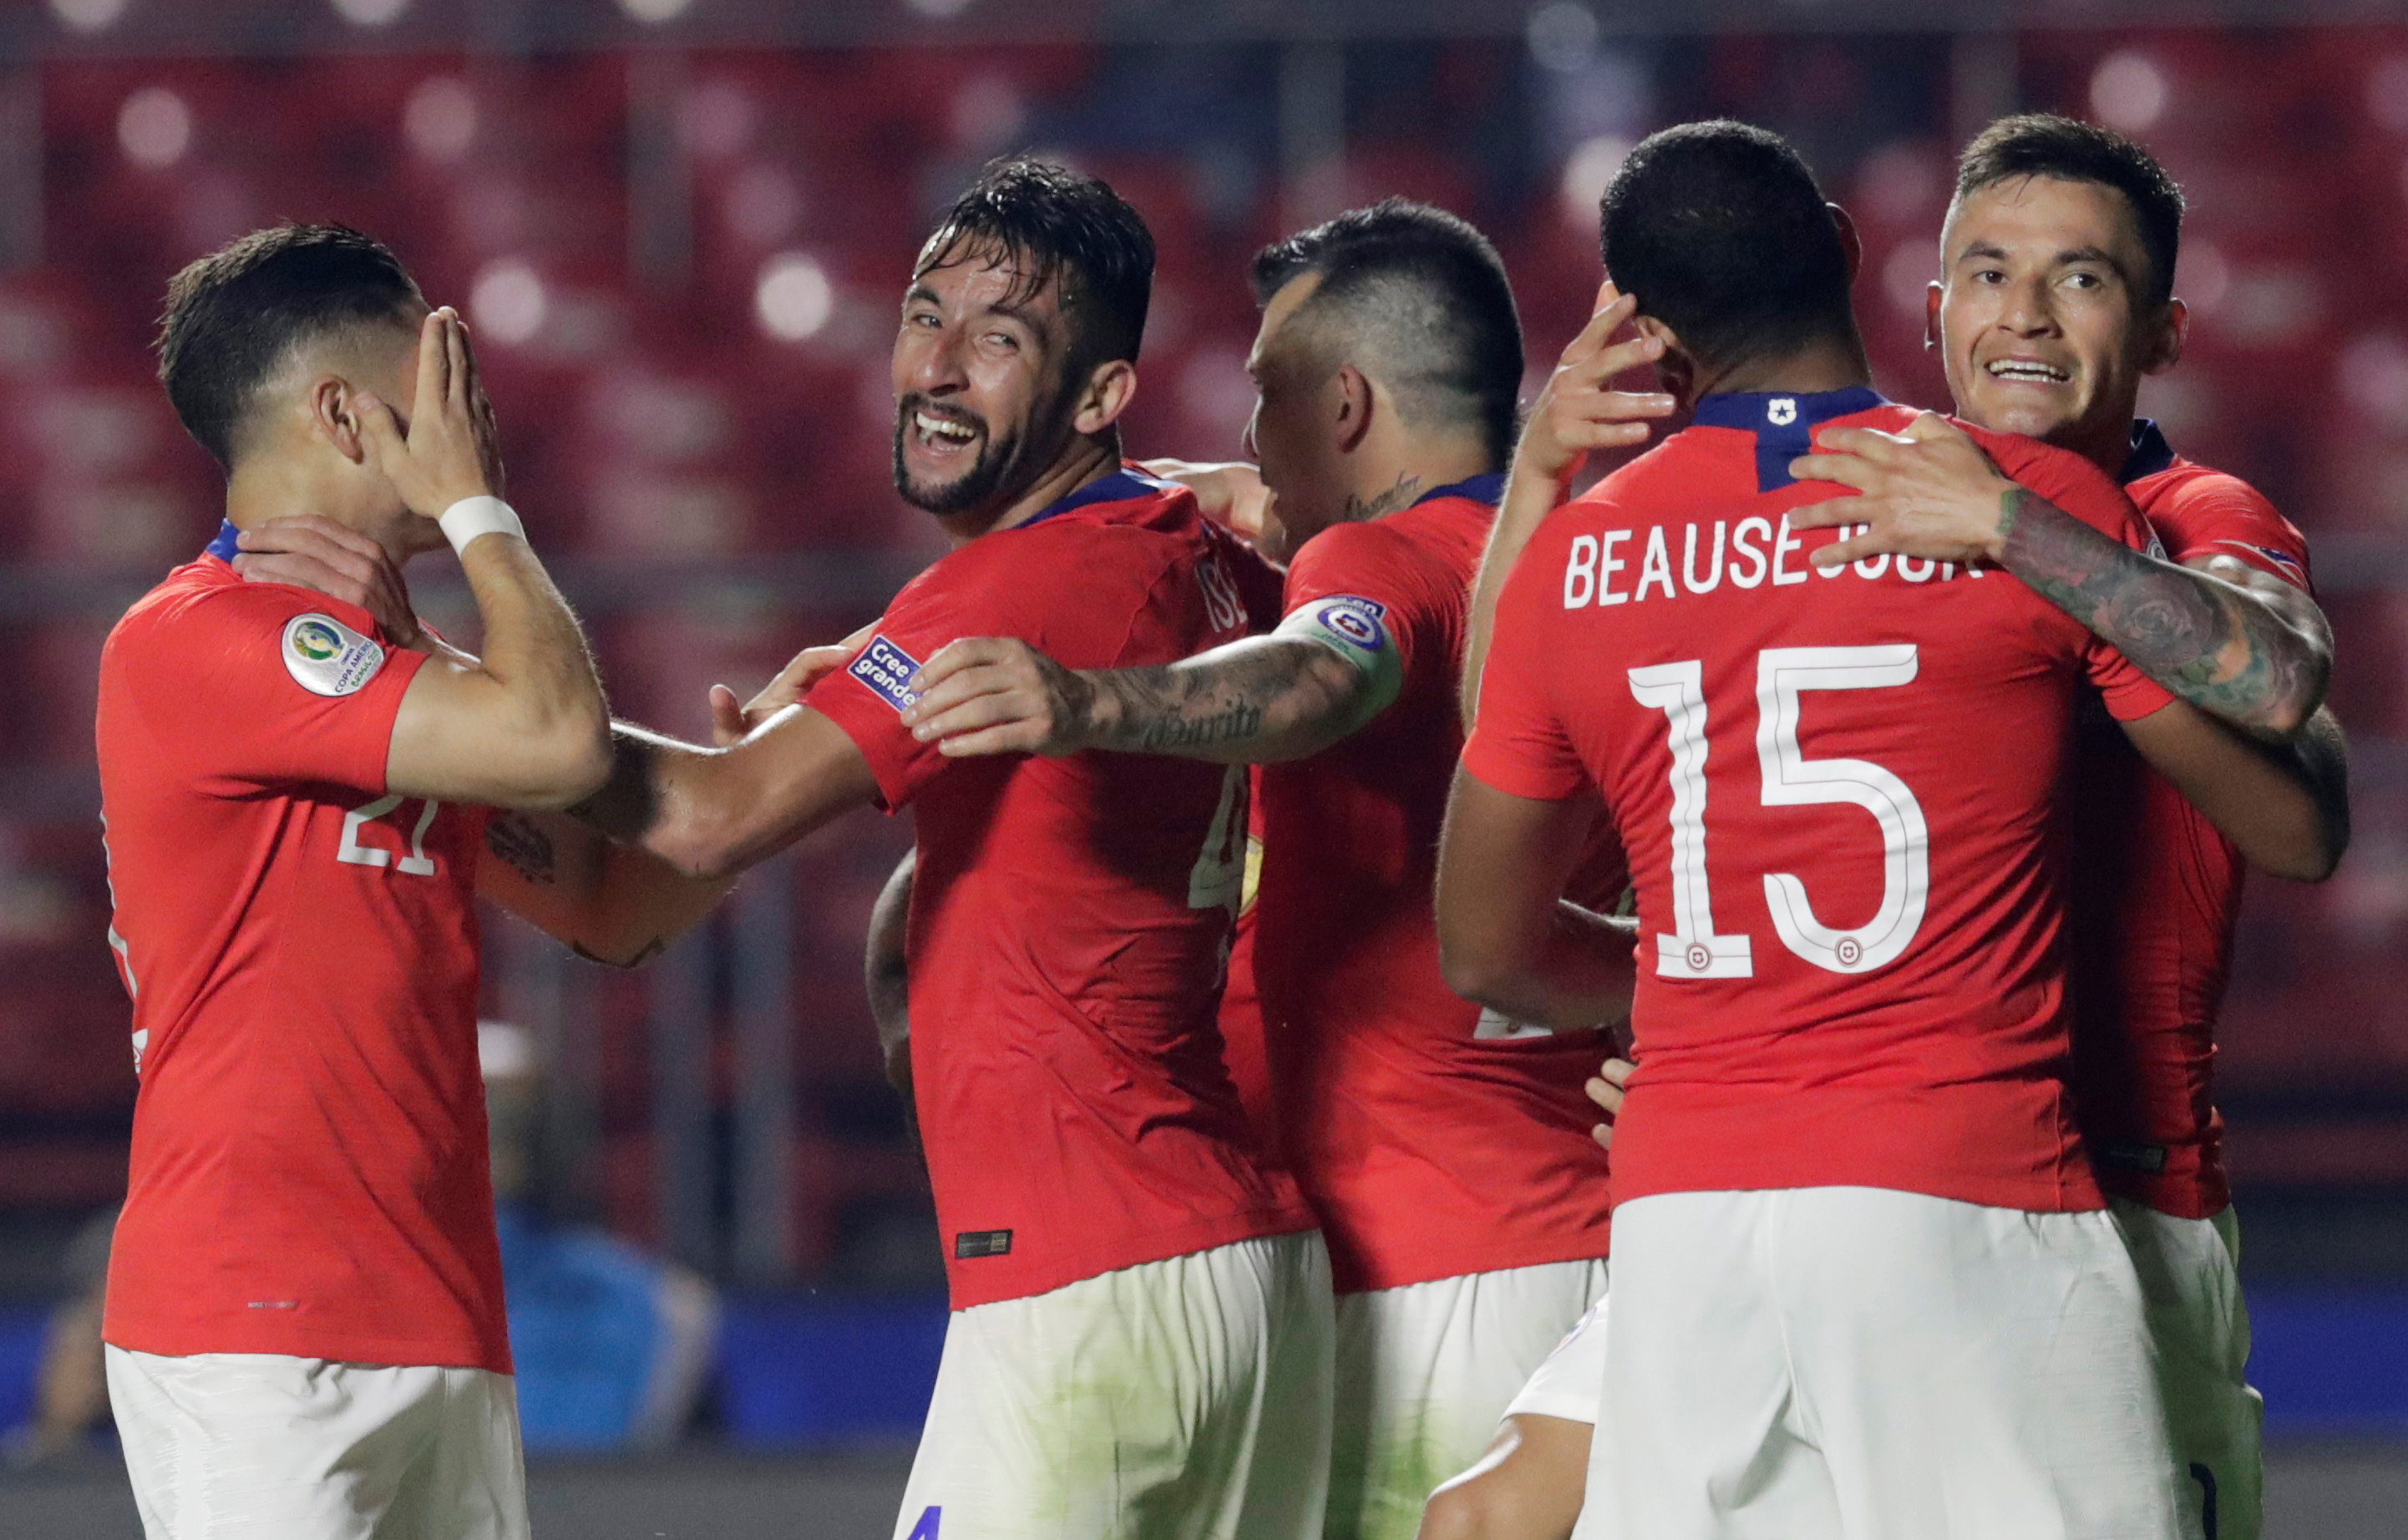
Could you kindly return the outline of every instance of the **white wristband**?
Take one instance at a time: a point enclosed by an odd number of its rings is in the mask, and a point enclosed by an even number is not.
[[[438,518],[438,524],[456,554],[464,551],[476,538],[488,534],[500,533],[524,537],[522,520],[505,501],[490,495],[478,495],[456,501]]]

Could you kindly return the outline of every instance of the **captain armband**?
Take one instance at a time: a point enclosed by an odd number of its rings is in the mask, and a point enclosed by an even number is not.
[[[1310,639],[1329,648],[1361,674],[1368,688],[1359,704],[1360,718],[1367,720],[1394,701],[1403,683],[1403,663],[1386,623],[1387,606],[1377,601],[1355,595],[1330,595],[1300,606],[1283,620],[1274,635]]]

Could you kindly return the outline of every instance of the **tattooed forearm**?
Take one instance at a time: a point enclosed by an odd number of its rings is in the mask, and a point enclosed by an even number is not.
[[[508,811],[496,813],[488,823],[484,839],[489,851],[532,882],[549,887],[557,881],[556,853],[552,838],[532,820],[521,815]]]
[[[2299,731],[2321,699],[2325,672],[2315,647],[2268,605],[2231,583],[2126,547],[2024,489],[2004,493],[2001,520],[2004,567],[2098,635],[2114,645],[2152,678],[2197,707],[2259,736],[2284,738]]]
[[[1215,653],[1170,666],[1111,671],[1089,676],[1099,693],[1096,747],[1116,750],[1179,754],[1224,763],[1264,763],[1305,757],[1340,737],[1354,726],[1347,707],[1360,686],[1360,676],[1344,661],[1318,643],[1264,636],[1219,649]]]

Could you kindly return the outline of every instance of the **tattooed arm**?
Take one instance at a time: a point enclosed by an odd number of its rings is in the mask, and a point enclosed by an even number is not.
[[[920,698],[904,715],[916,736],[953,757],[1014,752],[1058,756],[1092,749],[1168,755],[1227,764],[1274,763],[1305,758],[1354,733],[1390,705],[1402,686],[1398,651],[1376,620],[1357,610],[1347,620],[1361,629],[1353,636],[1334,629],[1325,618],[1343,601],[1304,605],[1268,635],[1246,638],[1167,666],[1072,672],[1015,638],[974,638],[955,642],[935,654],[914,683]]]
[[[666,863],[642,851],[610,844],[599,832],[562,814],[498,810],[489,822],[477,881],[480,894],[534,924],[590,960],[623,968],[639,966],[707,915],[733,885],[733,877],[701,881],[681,876]]]
[[[2003,477],[1968,436],[1928,413],[1900,436],[1862,430],[1833,430],[1822,438],[1828,451],[1792,462],[1793,476],[1842,482],[1860,493],[1792,511],[1793,528],[1870,526],[1870,530],[1824,547],[1811,557],[1822,568],[1886,552],[1949,561],[1984,560],[2002,567],[2125,654],[2153,678],[2190,705],[2258,738],[2280,741],[2298,735],[2322,701],[2330,668],[2330,634],[2322,613],[2305,594],[2229,557],[2210,557],[2187,567],[2128,548]]]

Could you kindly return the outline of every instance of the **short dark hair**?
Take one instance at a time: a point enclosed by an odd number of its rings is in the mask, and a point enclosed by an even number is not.
[[[983,251],[1008,254],[1019,268],[1024,297],[1056,282],[1072,339],[1070,363],[1076,375],[1105,362],[1137,359],[1149,307],[1156,250],[1140,214],[1102,180],[1062,165],[1020,155],[990,161],[971,186],[953,204],[921,250],[914,277]]]
[[[2130,207],[2151,270],[2143,292],[2152,306],[2161,307],[2171,298],[2186,202],[2180,186],[2148,150],[2108,128],[2053,113],[2024,113],[1999,119],[1975,136],[1959,155],[1955,197],[1960,202],[1971,194],[2007,180],[2033,177],[2095,183],[2121,192]]]
[[[1785,139],[1762,128],[1725,120],[1683,124],[1650,135],[1631,151],[1601,199],[1601,244],[1606,268],[1618,289],[1636,297],[1640,310],[1669,325],[1687,350],[1724,364],[1853,332],[1848,259],[1836,224],[1811,170]]]
[[[1325,318],[1344,332],[1343,348],[1363,349],[1367,365],[1395,395],[1405,417],[1417,422],[1469,422],[1479,428],[1492,462],[1501,467],[1512,449],[1525,362],[1521,325],[1506,270],[1491,241],[1460,217],[1428,205],[1395,197],[1351,211],[1263,249],[1253,261],[1252,283],[1260,306],[1298,277],[1318,274],[1321,283],[1295,319]]]
[[[180,421],[195,440],[230,472],[237,451],[239,431],[256,392],[299,346],[343,329],[387,322],[405,324],[411,307],[424,304],[419,289],[394,253],[380,242],[348,226],[289,223],[254,232],[187,265],[170,280],[157,342],[161,380]]]

